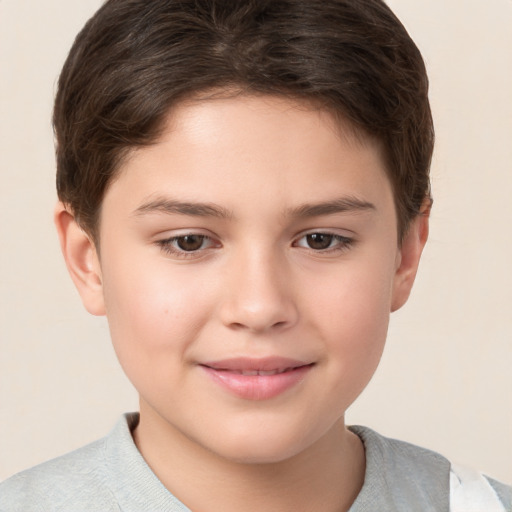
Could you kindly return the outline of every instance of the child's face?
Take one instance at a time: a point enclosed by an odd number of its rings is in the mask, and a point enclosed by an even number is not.
[[[377,144],[357,140],[347,131],[340,130],[328,114],[286,100],[269,97],[238,97],[185,104],[176,109],[160,142],[134,152],[107,191],[103,204],[100,226],[101,264],[96,268],[101,280],[93,310],[108,315],[114,345],[123,368],[141,395],[141,417],[172,436],[184,435],[199,445],[230,459],[257,462],[281,460],[308,449],[343,425],[344,412],[368,383],[379,361],[385,340],[390,311],[404,303],[411,285],[424,238],[414,225],[400,250],[397,241],[397,223],[392,192]]]

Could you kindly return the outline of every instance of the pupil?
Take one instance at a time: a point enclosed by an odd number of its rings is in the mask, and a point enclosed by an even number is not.
[[[188,251],[194,251],[200,249],[203,243],[204,237],[199,235],[188,235],[178,238],[177,244],[181,250]]]
[[[309,247],[315,249],[320,250],[329,248],[332,242],[333,235],[318,233],[307,235],[307,240]]]

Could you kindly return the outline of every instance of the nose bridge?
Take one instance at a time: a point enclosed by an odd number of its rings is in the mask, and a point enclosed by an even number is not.
[[[287,284],[288,271],[285,257],[271,247],[253,247],[241,248],[234,254],[229,263],[227,284],[223,303],[221,307],[221,314],[223,322],[230,327],[247,329],[256,332],[288,327],[295,323],[298,315],[292,289]]]

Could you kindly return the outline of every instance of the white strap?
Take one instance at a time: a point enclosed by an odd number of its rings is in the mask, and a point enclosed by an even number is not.
[[[493,488],[484,476],[476,471],[452,464],[450,474],[450,512],[506,512],[506,511]]]

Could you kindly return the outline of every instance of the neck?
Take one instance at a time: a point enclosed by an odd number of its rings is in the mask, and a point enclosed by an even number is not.
[[[141,405],[141,420],[133,434],[137,447],[152,470],[169,491],[192,510],[207,510],[211,512],[278,510],[282,512],[295,512],[299,510],[318,510],[324,512],[340,512],[348,510],[355,499],[364,481],[365,460],[363,444],[358,437],[347,430],[342,419],[313,445],[300,453],[281,461],[261,464],[244,463],[223,458],[188,438],[159,417],[154,417]]]

